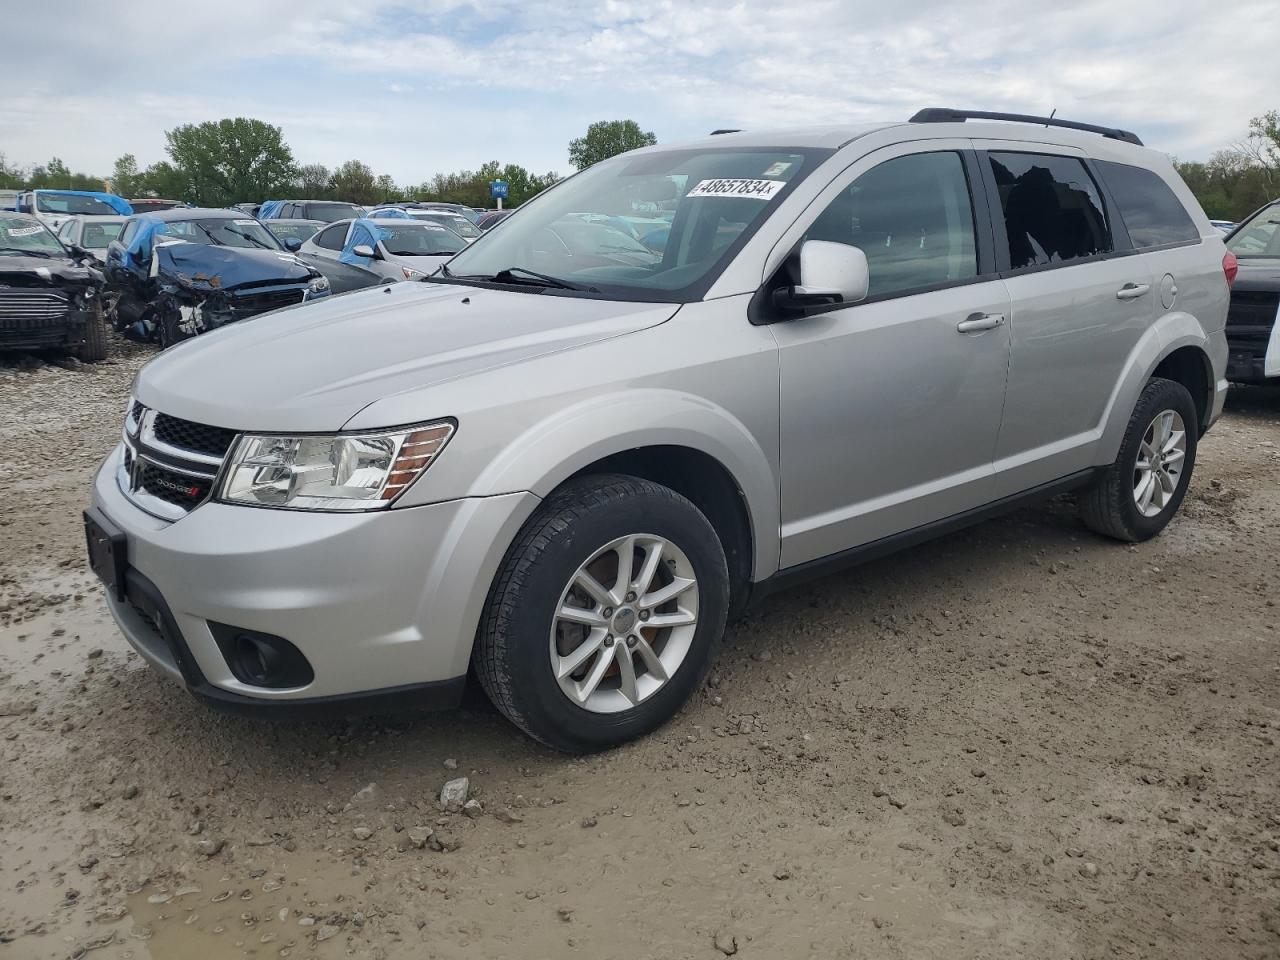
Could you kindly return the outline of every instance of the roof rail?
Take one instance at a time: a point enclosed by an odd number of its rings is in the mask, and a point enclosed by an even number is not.
[[[739,129],[730,129],[726,128],[724,129],[717,129],[712,131],[710,135],[717,135],[728,134],[742,131]]]
[[[1120,129],[1049,117],[1010,113],[962,110],[947,108],[924,108],[910,118],[911,123],[931,123],[962,122],[968,119],[1007,121],[1057,127],[1096,133],[1108,138],[1124,141],[1142,147],[1142,141],[1135,133]]]

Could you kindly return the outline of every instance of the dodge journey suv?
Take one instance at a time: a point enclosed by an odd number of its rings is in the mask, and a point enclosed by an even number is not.
[[[640,149],[597,164],[543,193],[424,281],[390,284],[261,316],[176,346],[138,374],[118,445],[96,474],[86,538],[115,620],[146,661],[215,706],[300,714],[455,704],[472,674],[501,711],[528,734],[565,751],[601,749],[652,730],[679,710],[708,668],[729,618],[752,597],[823,569],[867,559],[1035,498],[1074,488],[1089,528],[1125,542],[1154,537],[1184,499],[1200,438],[1219,416],[1227,387],[1224,326],[1235,261],[1167,159],[1125,131],[1041,118],[928,109],[905,123],[720,134],[682,145]]]

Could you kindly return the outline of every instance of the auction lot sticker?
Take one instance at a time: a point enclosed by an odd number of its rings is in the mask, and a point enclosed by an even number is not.
[[[686,196],[690,198],[701,197],[726,197],[758,199],[766,201],[770,199],[786,185],[785,181],[762,179],[708,179],[698,183]]]

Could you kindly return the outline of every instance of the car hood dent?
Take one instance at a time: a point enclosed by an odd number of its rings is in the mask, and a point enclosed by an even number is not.
[[[162,243],[155,245],[159,274],[179,286],[200,292],[215,290],[232,290],[239,286],[272,282],[291,283],[305,282],[319,274],[291,254],[283,251],[248,249],[182,242]]]
[[[137,399],[160,411],[200,423],[253,431],[338,431],[365,407],[380,400],[430,388],[447,381],[654,326],[672,317],[679,305],[607,301],[442,284],[413,282],[392,284],[322,300],[234,324],[171,348],[142,369],[135,387]],[[460,413],[423,409],[423,419]]]
[[[10,255],[0,255],[0,286],[36,286],[45,285],[57,287],[67,283],[93,285],[100,283],[102,279],[100,272],[65,258],[49,258],[34,256]]]

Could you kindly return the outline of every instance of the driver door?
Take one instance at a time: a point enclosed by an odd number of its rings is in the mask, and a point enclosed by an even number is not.
[[[1001,419],[1009,357],[1009,295],[994,271],[989,216],[969,141],[940,141],[892,146],[861,159],[835,180],[780,242],[788,250],[809,238],[859,246],[867,256],[871,286],[866,300],[799,320],[771,324],[780,352],[780,421],[782,532],[781,566],[785,568],[839,553],[973,509],[993,499],[993,460]]]

